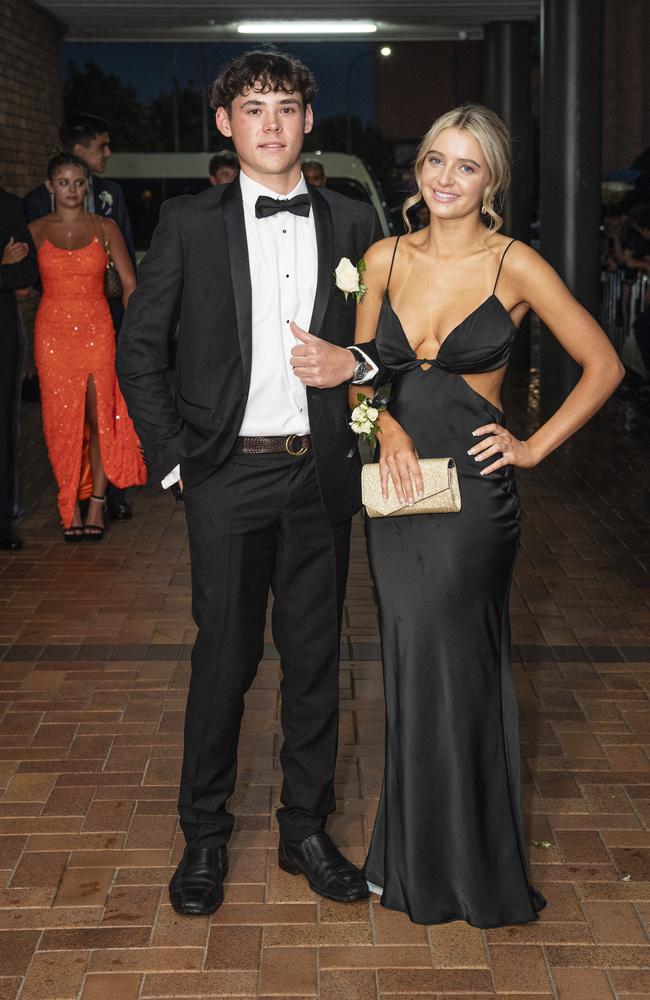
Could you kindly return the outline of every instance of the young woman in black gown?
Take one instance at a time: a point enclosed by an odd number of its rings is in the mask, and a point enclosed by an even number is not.
[[[421,484],[416,458],[453,456],[458,469],[462,501],[461,513],[405,516],[367,520],[368,547],[379,602],[387,716],[385,779],[365,871],[368,881],[383,890],[382,905],[406,912],[415,923],[434,924],[461,918],[480,928],[532,921],[546,901],[528,883],[521,819],[517,711],[510,669],[509,589],[519,537],[519,509],[513,467],[532,468],[600,409],[622,378],[622,368],[606,336],[545,261],[527,245],[501,236],[498,209],[509,181],[509,138],[501,120],[490,110],[472,105],[443,115],[424,137],[415,163],[418,192],[405,206],[423,200],[431,213],[428,228],[376,243],[366,254],[365,296],[358,310],[357,343],[375,338],[380,357],[392,374],[392,399],[379,419],[380,465],[384,485],[390,476],[401,499],[413,501]],[[526,441],[517,440],[507,431],[499,393],[518,325],[528,310],[532,308],[583,370],[579,382],[559,410]]]

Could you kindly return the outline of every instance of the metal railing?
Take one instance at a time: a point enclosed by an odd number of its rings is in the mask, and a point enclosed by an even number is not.
[[[606,271],[601,273],[601,324],[609,337],[621,360],[627,368],[641,376],[650,375],[646,370],[634,333],[635,322],[645,306],[648,287],[648,275],[640,274],[631,282],[624,279],[620,271],[611,272]]]

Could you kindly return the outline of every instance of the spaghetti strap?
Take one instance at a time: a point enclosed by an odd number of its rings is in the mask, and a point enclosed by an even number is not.
[[[508,244],[505,249],[502,255],[496,277],[493,289],[492,295],[495,295],[498,282],[501,271],[503,264],[504,259],[508,251],[513,244],[517,240],[513,239]]]
[[[386,288],[386,292],[388,292],[391,277],[395,258],[396,253],[398,244],[401,237],[397,236],[394,246],[393,253],[391,259],[390,267],[388,275]]]
[[[94,213],[89,213],[89,217],[95,238],[100,242],[105,252],[107,252],[107,242],[103,225],[100,218]],[[99,221],[99,233],[95,223]]]

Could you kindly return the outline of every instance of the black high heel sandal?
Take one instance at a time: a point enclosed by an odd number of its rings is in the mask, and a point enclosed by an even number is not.
[[[78,543],[83,541],[83,524],[79,525],[72,525],[66,528],[64,528],[62,533],[65,542],[70,543]],[[78,503],[73,514],[73,520],[75,515],[81,516]]]
[[[83,541],[84,537],[84,530],[83,526],[73,526],[63,529],[63,537],[65,542],[70,543],[77,543]]]
[[[98,542],[102,541],[105,531],[104,526],[84,524],[82,531],[83,533],[82,537],[84,541]],[[89,499],[90,501],[94,501],[103,505],[106,501],[106,496],[100,497],[93,495]]]

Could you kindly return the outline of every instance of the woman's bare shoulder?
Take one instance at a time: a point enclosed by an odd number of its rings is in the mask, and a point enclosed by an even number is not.
[[[97,216],[100,218],[101,224],[105,231],[108,236],[114,235],[119,232],[120,232],[119,227],[115,221],[107,217],[101,216]]]
[[[380,240],[370,246],[364,255],[364,259],[367,265],[380,266],[385,261],[389,261],[392,256],[396,242],[397,237],[391,236]]]
[[[47,215],[34,220],[29,223],[28,227],[33,236],[39,235],[44,231],[51,216]]]
[[[508,272],[515,275],[528,274],[532,271],[536,273],[545,272],[552,272],[552,268],[542,256],[528,244],[522,241],[508,237],[504,237],[501,245],[498,249],[498,256],[502,256],[507,248],[507,255],[504,261],[504,269],[507,268]]]
[[[44,216],[32,221],[27,225],[35,245],[39,249],[44,240],[46,235],[46,229],[48,220],[52,216]]]

